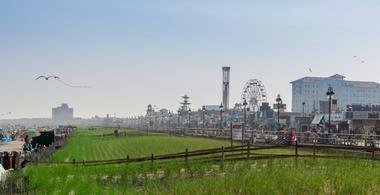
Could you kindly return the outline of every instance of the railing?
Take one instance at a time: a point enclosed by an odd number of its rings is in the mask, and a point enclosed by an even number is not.
[[[291,132],[277,131],[263,131],[247,130],[243,133],[241,129],[233,129],[193,128],[165,128],[151,129],[140,129],[140,131],[145,133],[154,132],[165,133],[171,135],[180,135],[193,136],[215,138],[220,139],[224,139],[247,142],[248,141],[252,141],[251,138],[254,137],[255,142],[260,143],[273,143],[277,139],[284,133],[289,133],[289,137]],[[364,146],[370,146],[374,145],[380,149],[380,135],[353,134],[324,133],[302,132],[297,132],[298,143],[313,143],[315,142],[320,144],[339,145]],[[244,140],[242,140],[242,133],[244,136]]]
[[[354,151],[359,152],[369,159],[376,160],[376,152],[380,150],[380,148],[357,146],[346,146],[315,144],[300,144],[296,142],[291,145],[286,146],[282,145],[265,145],[259,144],[249,145],[243,145],[228,147],[211,148],[207,149],[190,151],[186,148],[184,152],[165,154],[160,154],[158,155],[152,154],[148,156],[132,158],[132,157],[128,155],[124,158],[116,159],[86,161],[88,160],[77,161],[74,159],[70,162],[67,161],[63,162],[44,162],[48,164],[59,164],[74,165],[93,166],[115,164],[132,163],[145,162],[149,161],[153,163],[158,161],[171,162],[165,160],[179,159],[183,162],[196,161],[204,161],[208,162],[213,161],[234,161],[246,159],[284,158],[285,157],[321,157],[325,158],[330,157],[339,157],[342,155],[330,155],[326,153],[317,154],[317,151],[326,149],[343,150],[347,153],[351,153],[351,157],[359,157],[356,153],[352,153]],[[269,149],[294,149],[294,154],[266,154],[265,151]],[[299,154],[299,149],[307,150],[309,154]],[[264,150],[264,153],[260,152]],[[344,156],[348,157],[347,154]]]

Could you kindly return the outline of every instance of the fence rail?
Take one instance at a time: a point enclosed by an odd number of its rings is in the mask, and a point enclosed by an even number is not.
[[[148,134],[149,133],[163,133],[171,135],[182,135],[200,137],[206,137],[210,138],[223,139],[246,142],[253,137],[260,143],[271,143],[277,139],[280,134],[287,133],[282,131],[272,131],[250,130],[246,130],[242,132],[242,129],[231,129],[226,128],[222,129],[210,128],[159,128],[153,129],[147,128],[149,129],[138,129],[140,132]],[[325,133],[321,132],[317,133],[311,132],[297,132],[298,142],[301,143],[313,143],[315,142],[320,144],[335,145],[367,146],[374,145],[380,149],[380,135],[364,134],[354,134],[332,133]]]
[[[289,157],[337,157],[341,157],[343,153],[339,155],[332,155],[324,152],[317,155],[317,151],[326,150],[343,151],[347,157],[347,153],[351,154],[357,157],[357,153],[353,153],[353,151],[357,151],[367,155],[365,158],[375,160],[377,160],[375,152],[380,151],[380,148],[359,146],[340,146],[336,145],[312,144],[298,144],[297,142],[291,145],[269,145],[259,144],[249,145],[251,144],[228,147],[213,148],[190,151],[187,149],[183,152],[172,153],[168,154],[160,154],[158,155],[152,154],[148,156],[138,157],[131,158],[128,154],[126,158],[103,160],[86,160],[78,161],[74,159],[70,162],[67,161],[63,162],[41,162],[39,163],[54,164],[59,164],[91,166],[118,164],[128,163],[151,162],[155,162],[176,159],[182,159],[184,163],[190,160],[201,161],[229,161],[247,159],[278,158]],[[264,151],[271,149],[289,149],[295,152],[292,154],[268,154]],[[299,154],[299,149],[303,149],[311,154]]]

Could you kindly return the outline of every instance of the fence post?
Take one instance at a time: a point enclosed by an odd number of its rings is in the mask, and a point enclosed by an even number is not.
[[[225,150],[223,145],[222,147],[222,162],[224,162],[225,154]]]
[[[76,160],[74,158],[73,160],[73,164],[75,165],[76,164]]]
[[[231,147],[233,147],[233,130],[232,121],[230,124],[230,137]]]
[[[314,139],[313,148],[313,157],[315,157],[316,153],[316,144]]]
[[[372,159],[374,162],[375,158],[375,144],[373,141],[372,146]]]
[[[251,158],[250,157],[250,142],[248,142],[247,153],[247,159]]]
[[[130,160],[130,156],[128,155],[127,155],[127,162],[128,164]]]
[[[298,141],[295,141],[295,156],[298,157]]]
[[[28,177],[23,177],[23,192],[27,194],[29,194],[28,191],[28,187],[29,181]]]
[[[188,148],[186,148],[185,153],[185,162],[188,163]]]
[[[153,165],[154,159],[154,154],[151,154],[151,162]]]

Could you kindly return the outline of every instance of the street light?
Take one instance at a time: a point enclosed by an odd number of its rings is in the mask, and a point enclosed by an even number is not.
[[[158,113],[155,113],[155,114],[154,118],[155,116],[154,123],[154,128],[157,129],[159,125],[158,124]]]
[[[189,107],[188,114],[188,128],[192,127],[190,126],[191,124],[190,125],[191,117],[191,110]]]
[[[279,126],[280,128],[280,107],[282,104],[282,100],[280,96],[280,95],[279,93],[276,99],[277,104],[278,116],[277,115],[278,119],[277,121]]]
[[[181,109],[178,109],[178,119],[177,126],[179,129],[180,125],[180,119]]]
[[[223,129],[223,104],[221,103],[219,107],[220,109],[220,129]]]
[[[172,116],[173,118],[172,112],[169,111],[169,115],[168,126],[169,130],[171,127],[171,122]]]
[[[202,106],[202,116],[203,114],[202,119],[202,125],[204,129],[205,127],[205,117],[206,107],[204,106]]]
[[[165,112],[161,111],[161,128],[165,127],[164,126],[164,117],[165,119],[164,113]]]
[[[305,106],[305,102],[302,102],[302,117],[306,117],[304,116],[305,114],[305,109],[304,111]]]
[[[330,134],[331,132],[331,102],[332,104],[331,100],[332,101],[331,97],[336,94],[334,93],[336,92],[334,92],[332,87],[330,86],[329,85],[328,90],[326,93],[327,97],[328,95],[329,101],[329,124],[328,129]]]
[[[244,99],[243,103],[244,109],[244,113],[243,111],[244,115],[244,123],[242,129],[242,144],[244,144],[244,139],[246,124],[246,113],[247,109],[246,107],[248,104],[245,98]]]

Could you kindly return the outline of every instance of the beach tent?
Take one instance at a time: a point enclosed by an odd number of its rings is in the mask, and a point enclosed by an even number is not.
[[[23,133],[25,134],[22,135],[26,136],[27,135],[31,138],[40,136],[42,134],[40,132],[33,130],[29,130]]]
[[[2,140],[2,142],[9,142],[13,140],[9,137],[3,137]]]

